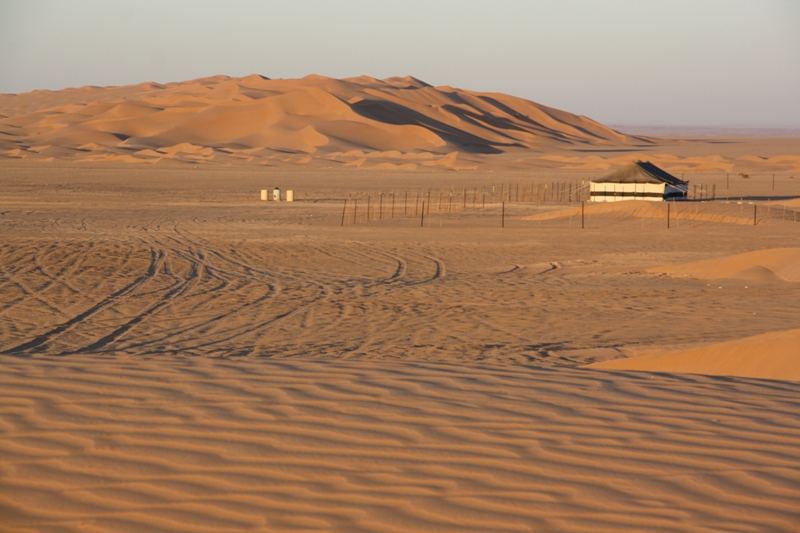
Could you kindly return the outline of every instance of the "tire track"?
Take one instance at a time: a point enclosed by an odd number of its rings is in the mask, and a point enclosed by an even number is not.
[[[140,348],[167,343],[187,344],[181,338],[188,334],[206,330],[231,318],[258,308],[281,292],[280,285],[272,281],[265,281],[263,277],[272,278],[272,274],[230,257],[218,248],[204,248],[176,227],[175,231],[182,239],[166,236],[173,244],[170,248],[171,253],[186,260],[194,261],[195,256],[202,258],[202,267],[198,270],[198,274],[207,273],[209,279],[219,280],[219,285],[194,296],[209,296],[198,305],[213,300],[221,290],[236,285],[237,289],[222,293],[228,297],[242,293],[246,296],[252,294],[254,284],[267,289],[267,293],[252,300],[238,305],[234,308],[207,319],[170,331],[165,335],[156,335],[144,342],[128,346],[128,348]],[[227,333],[236,332],[199,345],[185,346],[188,350],[218,345],[239,338],[251,336],[259,331],[295,314],[309,304],[305,304],[281,313],[264,323],[223,330]],[[179,298],[186,296],[191,287],[168,297],[176,303]],[[211,263],[220,262],[234,268],[225,268]],[[189,247],[189,255],[176,247]],[[321,286],[323,297],[329,288]],[[158,312],[162,305],[152,311]],[[93,350],[101,346],[92,345]],[[134,325],[141,321],[134,319]],[[204,332],[203,338],[209,338]],[[199,283],[199,278],[194,285]],[[196,336],[190,340],[196,340]]]
[[[193,260],[190,267],[190,271],[187,277],[175,287],[170,290],[161,300],[116,329],[111,333],[84,347],[77,350],[76,353],[83,353],[99,351],[118,340],[123,336],[143,322],[159,312],[163,308],[172,304],[178,299],[197,285],[202,277],[202,263],[198,260]]]
[[[19,354],[42,348],[59,336],[81,324],[101,311],[117,304],[119,300],[129,297],[133,292],[142,287],[152,280],[164,263],[167,254],[164,250],[151,247],[151,262],[146,272],[133,281],[88,309],[65,322],[31,340],[0,352],[6,354]]]

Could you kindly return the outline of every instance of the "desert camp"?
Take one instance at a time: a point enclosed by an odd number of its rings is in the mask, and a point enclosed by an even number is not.
[[[635,161],[601,178],[592,180],[590,184],[590,200],[594,202],[611,202],[629,200],[666,201],[685,199],[688,193],[688,183],[673,176],[650,162]]]

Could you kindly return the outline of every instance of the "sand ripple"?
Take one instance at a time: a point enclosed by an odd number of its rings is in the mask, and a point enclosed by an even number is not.
[[[0,409],[0,509],[7,531],[410,531],[795,531],[800,518],[799,384],[715,378],[638,375],[571,369],[544,369],[374,362],[160,360],[114,359],[86,356],[68,359],[3,358]]]

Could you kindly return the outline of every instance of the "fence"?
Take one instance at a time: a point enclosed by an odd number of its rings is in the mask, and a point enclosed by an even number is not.
[[[714,187],[700,186],[689,192],[689,200],[672,202],[651,202],[637,201],[588,203],[588,182],[561,182],[548,184],[504,184],[499,186],[464,188],[421,189],[375,193],[348,198],[343,204],[341,225],[401,225],[422,227],[581,228],[586,229],[611,227],[617,225],[637,225],[642,228],[690,228],[721,224],[745,226],[754,226],[779,222],[800,222],[800,214],[797,209],[768,201],[732,200],[714,200]]]
[[[589,200],[589,182],[572,180],[570,181],[554,181],[550,183],[527,183],[521,182],[479,187],[446,187],[434,189],[420,189],[380,192],[355,196],[344,201],[341,226],[404,218],[416,218],[445,215],[460,212],[491,209],[504,204],[522,204],[555,205]]]

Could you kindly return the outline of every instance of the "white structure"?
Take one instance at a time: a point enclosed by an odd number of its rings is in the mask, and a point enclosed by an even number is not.
[[[275,187],[272,192],[272,197],[273,201],[281,201],[281,192],[280,188],[276,187]]]
[[[265,190],[261,190],[261,200],[263,201],[267,201],[268,199],[268,190],[264,189]]]
[[[288,202],[293,202],[293,190],[287,190],[285,194],[285,201]]]
[[[590,200],[596,202],[608,202],[630,200],[665,201],[686,199],[688,191],[688,183],[677,178],[648,162],[636,161],[602,178],[597,179],[590,182]]]

